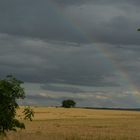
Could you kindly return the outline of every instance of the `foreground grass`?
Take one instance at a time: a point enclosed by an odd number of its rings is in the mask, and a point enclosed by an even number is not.
[[[35,120],[32,122],[25,121],[26,129],[24,130],[19,130],[18,133],[10,132],[8,135],[8,140],[140,140],[140,112],[130,111],[123,111],[103,110],[81,109],[74,109],[52,108],[41,108],[39,107],[34,109],[36,113],[35,114]]]

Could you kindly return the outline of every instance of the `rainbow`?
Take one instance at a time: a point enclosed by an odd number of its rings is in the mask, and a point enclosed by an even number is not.
[[[67,17],[61,9],[61,8],[58,4],[51,0],[49,0],[49,5],[56,14],[65,20],[66,23],[68,24],[77,32],[91,44],[93,44],[94,46],[101,55],[106,61],[107,62],[109,63],[111,67],[118,72],[118,75],[120,80],[123,85],[127,85],[127,89],[136,99],[136,101],[140,100],[140,93],[138,88],[135,84],[131,79],[128,74],[127,71],[123,70],[123,69],[118,62],[116,62],[114,57],[112,53],[107,49],[106,48],[99,45],[97,46],[95,46],[94,43],[95,40],[88,34],[81,29],[77,22],[73,19],[69,17]]]

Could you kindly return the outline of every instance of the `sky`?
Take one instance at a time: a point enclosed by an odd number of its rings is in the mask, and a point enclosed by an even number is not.
[[[0,0],[0,79],[4,78],[6,75],[11,74],[24,82],[24,86],[26,93],[26,99],[20,102],[21,104],[32,105],[54,106],[61,105],[62,100],[67,99],[71,99],[76,100],[77,106],[100,107],[117,107],[128,108],[140,107],[140,54],[140,32],[136,32],[140,25],[140,1],[138,0],[88,0],[11,0]]]

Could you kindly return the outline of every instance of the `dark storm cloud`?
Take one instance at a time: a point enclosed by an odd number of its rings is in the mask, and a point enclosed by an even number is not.
[[[38,38],[43,39],[74,42],[82,43],[101,42],[105,42],[115,44],[140,44],[139,34],[135,31],[138,27],[140,22],[139,15],[140,10],[139,9],[139,0],[130,1],[132,0],[119,1],[115,1],[109,0],[105,1],[97,0],[75,0],[70,1],[66,0],[60,0],[56,1],[56,0],[51,1],[47,0],[29,0],[31,1],[23,0],[25,1],[14,0],[10,1],[6,0],[0,0],[0,33],[7,33],[12,35],[34,37]]]
[[[117,85],[117,82],[112,83],[112,81],[108,82],[105,80],[105,77],[111,77],[115,74],[107,60],[102,59],[101,53],[97,51],[95,45],[85,47],[81,45],[80,47],[76,47],[71,44],[67,45],[62,43],[55,44],[46,42],[41,40],[36,40],[28,38],[19,38],[3,35],[3,38],[1,42],[0,62],[1,66],[1,76],[7,73],[15,74],[20,78],[27,82],[34,82],[57,83],[62,83],[82,85],[94,85],[99,86],[111,85],[109,86]]]
[[[45,84],[42,86],[42,89],[47,90],[58,92],[64,92],[75,93],[79,93],[84,92],[84,91],[77,87],[71,86],[62,85],[64,86],[55,85]]]
[[[138,71],[140,70],[139,63],[140,58],[139,54],[140,50],[138,45],[117,45],[101,44],[79,45],[74,44],[70,43],[58,43],[46,42],[46,41],[29,38],[19,38],[11,36],[4,34],[3,36],[1,33],[1,41],[0,62],[1,68],[0,75],[4,76],[11,73],[15,75],[26,82],[31,82],[46,83],[47,87],[49,85],[47,83],[62,83],[78,85],[97,86],[119,86],[124,84],[120,82],[122,76],[118,74],[120,70],[121,71],[125,71],[135,82],[139,83],[139,76]],[[110,53],[114,57],[112,58],[103,55],[107,55],[97,49],[98,45],[102,48],[106,48],[106,51]],[[65,89],[65,87],[54,87],[50,90],[60,90],[64,91],[70,89]],[[70,92],[78,92],[77,89],[72,90],[72,87]]]
[[[0,1],[0,21],[1,19],[0,26],[0,32],[2,33],[6,33],[14,35],[27,36],[32,37],[43,38],[53,40],[59,40],[63,41],[67,40],[72,41],[83,40],[83,43],[86,39],[82,37],[79,32],[75,31],[76,30],[72,28],[70,24],[63,16],[55,6],[51,4],[48,0],[44,1],[45,0],[37,1],[33,0],[29,1],[26,0],[21,2],[22,1],[12,0],[14,1],[9,1],[5,0],[7,1]]]
[[[124,1],[120,0],[115,1],[109,0],[104,1],[102,0],[52,0],[55,2],[59,4],[66,5],[74,5],[78,4],[78,5],[90,3],[97,4],[107,5],[105,4],[109,5],[107,4],[114,4],[119,3],[120,4],[125,3],[132,4],[136,5],[135,4],[137,5],[140,4],[140,1],[138,0],[132,0],[134,1],[130,0],[122,0]]]
[[[127,92],[134,84],[139,90],[140,76],[139,72],[140,70],[140,32],[136,32],[140,25],[139,10],[140,0],[120,0],[116,1],[110,0],[103,1],[103,0],[27,0],[22,1],[18,0],[0,0],[0,78],[1,78],[8,74],[13,74],[18,78],[26,82],[37,83],[43,83],[44,85],[39,88],[35,93],[43,91],[57,92],[56,97],[47,96],[47,98],[54,100],[56,102],[61,99],[67,98],[66,95],[58,96],[62,91],[62,93],[66,92],[68,97],[73,97],[75,94],[81,103],[80,105],[94,104],[100,106],[115,106],[120,103],[120,106],[129,106],[128,104],[130,101],[132,106],[138,106],[138,104],[133,96],[133,91],[130,95],[124,96],[120,96],[126,94],[121,91],[119,93],[115,92],[117,88],[122,89],[122,86]],[[110,98],[103,95],[97,96],[99,93],[96,94],[91,90],[85,88],[88,87],[103,87],[104,89],[100,91],[104,94],[109,94],[114,93]],[[42,99],[44,105],[46,100],[43,100],[43,96],[37,95],[34,100],[34,102],[41,103]],[[103,92],[106,87],[115,87],[109,92]],[[88,99],[92,95],[86,95],[89,90],[94,96],[92,100]],[[33,97],[28,95],[29,103]],[[74,86],[82,86],[86,89],[81,88]],[[35,91],[28,91],[32,93]],[[82,92],[85,96],[80,94]]]
[[[60,43],[62,42],[57,43],[47,42],[46,41],[29,38],[18,38],[15,36],[10,36],[5,34],[1,34],[0,41],[1,45],[0,58],[0,63],[1,67],[0,76],[4,76],[8,74],[13,74],[24,81],[29,82],[46,83],[47,88],[52,91],[57,90],[73,92],[83,92],[76,88],[66,88],[65,86],[61,87],[57,87],[53,86],[53,87],[48,86],[49,83],[61,83],[77,85],[90,86],[100,86],[104,87],[109,86],[115,86],[120,87],[118,86],[126,84],[121,80],[126,78],[119,73],[123,71],[128,74],[131,80],[138,85],[140,77],[139,73],[140,67],[139,62],[140,58],[139,54],[140,50],[138,45],[120,45],[98,44],[78,45],[71,43]],[[98,45],[99,47],[107,50],[105,51],[109,53],[114,57],[103,56],[107,55],[97,49]]]

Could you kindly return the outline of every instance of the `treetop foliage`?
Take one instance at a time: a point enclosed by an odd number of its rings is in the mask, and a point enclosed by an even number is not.
[[[8,75],[5,79],[0,80],[0,135],[2,134],[6,135],[6,132],[11,130],[16,131],[16,128],[25,128],[25,127],[24,123],[20,122],[17,118],[16,120],[16,109],[20,107],[19,106],[17,102],[17,99],[24,99],[25,97],[25,95],[24,88],[20,85],[24,83],[23,82],[19,80],[18,80],[14,77],[12,75]],[[29,113],[30,115],[31,108],[30,110],[29,108],[27,113],[25,110],[27,117],[31,117],[34,115],[28,116]]]
[[[62,103],[62,107],[68,108],[75,107],[76,103],[76,102],[70,99],[66,100],[63,100]]]

